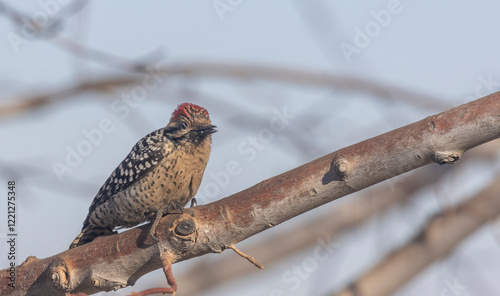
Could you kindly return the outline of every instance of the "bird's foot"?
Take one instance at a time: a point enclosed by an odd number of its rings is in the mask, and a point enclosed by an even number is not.
[[[176,201],[172,201],[171,204],[173,206],[174,210],[180,210],[182,215],[183,213],[184,215],[183,206],[180,202]]]
[[[156,212],[155,218],[152,223],[149,231],[149,235],[153,240],[156,244],[157,243],[161,240],[156,236],[156,229],[160,220],[163,216],[163,214],[161,211],[157,211],[159,212]]]
[[[155,231],[152,230],[152,228],[149,233],[149,235],[153,240],[156,244],[157,243],[161,240],[156,236]]]
[[[196,205],[198,205],[196,198],[192,198],[191,201],[190,207],[192,207]]]

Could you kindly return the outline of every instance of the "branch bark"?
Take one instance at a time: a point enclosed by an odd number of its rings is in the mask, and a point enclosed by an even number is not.
[[[246,251],[259,260],[260,263],[267,267],[297,252],[318,244],[317,237],[329,237],[328,241],[332,241],[334,237],[338,235],[343,231],[360,224],[391,207],[405,202],[412,197],[413,192],[436,183],[450,171],[450,166],[437,169],[429,167],[423,168],[408,178],[393,186],[386,186],[373,190],[367,190],[360,196],[340,205],[325,215],[294,228],[284,233],[279,233],[259,243],[245,247]],[[177,278],[178,285],[183,287],[182,295],[195,295],[219,285],[229,282],[250,272],[254,272],[254,268],[250,264],[245,264],[236,256],[225,257],[209,264],[203,260],[198,260],[199,262]],[[217,273],[210,272],[218,269]]]
[[[281,232],[267,238],[263,241],[252,245],[246,245],[245,250],[260,261],[258,262],[268,267],[299,251],[318,245],[317,237],[327,237],[329,241],[344,231],[363,223],[390,208],[404,203],[414,197],[414,193],[427,187],[431,187],[440,181],[444,177],[454,173],[459,166],[442,166],[437,168],[432,166],[426,166],[404,177],[398,177],[392,180],[385,186],[373,187],[363,191],[361,195],[351,197],[348,201],[337,206],[331,211],[322,216],[295,227],[285,232]],[[211,288],[228,283],[239,277],[255,271],[253,266],[244,263],[237,256],[225,256],[215,261],[201,259],[187,270],[177,277],[177,284],[182,287],[182,295],[196,295]],[[459,165],[461,166],[468,162],[490,161],[494,158],[500,149],[500,142],[496,139],[468,152]],[[217,274],[211,271],[218,270]]]
[[[421,271],[437,260],[445,257],[464,239],[480,227],[500,214],[500,178],[498,178],[484,190],[469,200],[437,216],[430,220],[424,230],[409,243],[388,256],[376,266],[358,279],[348,287],[333,295],[338,296],[354,296],[358,295],[369,296],[381,296],[390,295]]]
[[[163,218],[157,229],[160,240],[160,249],[148,236],[149,224],[115,235],[99,238],[89,244],[43,259],[30,258],[16,269],[16,289],[9,288],[7,277],[0,277],[0,295],[64,295],[65,291],[92,293],[104,290],[118,289],[135,283],[139,277],[162,266],[160,260],[160,251],[173,263],[210,253],[219,253],[231,246],[249,237],[326,203],[374,184],[433,162],[441,164],[454,163],[459,160],[463,152],[473,147],[500,137],[500,93],[496,93],[342,149],[286,172],[233,195],[212,203],[184,210],[184,214],[171,214]],[[8,274],[7,270],[2,270],[2,274]]]

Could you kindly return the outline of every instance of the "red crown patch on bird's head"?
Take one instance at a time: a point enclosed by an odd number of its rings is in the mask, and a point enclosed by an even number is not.
[[[174,120],[178,119],[180,116],[184,116],[188,118],[189,120],[193,114],[197,114],[207,116],[205,117],[209,118],[209,115],[207,110],[202,107],[199,106],[191,103],[183,103],[179,105],[178,105],[177,109],[172,113],[171,121]]]

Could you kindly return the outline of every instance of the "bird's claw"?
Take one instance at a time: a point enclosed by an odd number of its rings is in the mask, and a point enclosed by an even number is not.
[[[153,232],[153,230],[152,228],[149,234],[151,238],[152,238],[155,243],[157,243],[161,240],[155,235],[155,232],[154,234],[155,230]]]
[[[183,206],[180,202],[176,201],[173,201],[171,202],[174,207],[174,209],[177,209],[181,211],[181,214],[184,214],[183,207]]]

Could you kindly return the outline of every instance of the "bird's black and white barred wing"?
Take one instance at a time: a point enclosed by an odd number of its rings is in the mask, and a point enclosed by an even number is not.
[[[164,147],[165,142],[154,136],[161,131],[159,130],[146,136],[137,143],[128,155],[111,174],[96,195],[89,209],[89,214],[84,224],[83,229],[88,225],[88,218],[95,209],[95,208],[104,203],[114,195],[124,190],[142,178],[150,172],[154,170],[165,157],[169,154],[165,154]]]

